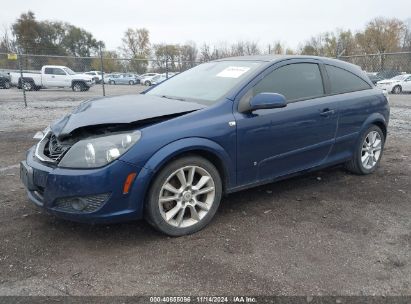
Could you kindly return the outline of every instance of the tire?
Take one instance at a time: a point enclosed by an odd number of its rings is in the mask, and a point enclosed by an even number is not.
[[[4,89],[10,89],[11,85],[9,81],[6,81],[4,84]]]
[[[148,200],[145,207],[145,218],[155,229],[170,236],[181,236],[194,233],[205,227],[213,218],[219,206],[222,194],[222,185],[219,173],[215,166],[207,160],[201,157],[190,155],[176,160],[164,167],[157,175],[151,185],[148,196]],[[181,176],[183,171],[186,182],[186,188],[180,180]],[[190,184],[190,177],[192,172],[194,172],[192,181]],[[160,196],[163,198],[164,202],[160,203]],[[205,190],[204,194],[195,194]],[[199,185],[199,190],[194,188]],[[179,193],[174,194],[175,190]]]
[[[356,146],[353,158],[345,164],[346,169],[351,172],[355,174],[361,175],[365,175],[373,173],[378,167],[382,157],[385,142],[385,138],[384,134],[380,128],[376,125],[372,125],[364,132],[362,134]],[[376,142],[373,143],[371,139],[371,147],[370,144],[370,138],[371,134],[375,135]],[[368,153],[372,152],[372,156]],[[377,143],[379,139],[379,145]]]
[[[151,86],[151,82],[149,81],[145,81],[144,85],[147,86]]]
[[[130,80],[129,83],[129,85],[134,85],[136,83],[134,81]]]
[[[401,94],[402,90],[402,87],[399,85],[395,86],[392,90],[392,93],[395,94]]]
[[[85,87],[83,83],[79,82],[75,82],[74,84],[73,82],[72,89],[75,92],[79,92],[84,91],[84,87]]]
[[[23,81],[22,87],[23,87],[25,91],[29,91],[33,90],[34,86],[34,84],[30,81]]]
[[[111,80],[109,82],[110,85],[115,85],[115,81]]]

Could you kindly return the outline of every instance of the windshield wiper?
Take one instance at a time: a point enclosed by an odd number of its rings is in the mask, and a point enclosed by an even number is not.
[[[170,96],[164,95],[163,95],[160,97],[174,100],[185,101],[186,101],[185,99],[177,97]]]

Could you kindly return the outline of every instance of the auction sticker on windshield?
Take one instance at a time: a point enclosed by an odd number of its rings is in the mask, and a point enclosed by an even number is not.
[[[217,76],[217,77],[236,78],[240,77],[242,75],[247,72],[250,68],[248,67],[241,67],[235,66],[231,66],[226,68],[215,76]]]

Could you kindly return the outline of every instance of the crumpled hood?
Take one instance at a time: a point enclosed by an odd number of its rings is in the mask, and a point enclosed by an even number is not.
[[[59,138],[65,137],[75,130],[83,127],[110,124],[124,124],[136,122],[143,120],[170,115],[186,113],[198,110],[206,106],[196,103],[163,98],[151,95],[139,94],[134,95],[127,95],[92,99],[87,101],[83,102],[69,114],[54,122],[51,127],[52,132]]]

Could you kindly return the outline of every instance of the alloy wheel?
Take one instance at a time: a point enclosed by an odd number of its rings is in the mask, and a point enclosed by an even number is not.
[[[32,88],[32,86],[30,82],[24,82],[23,85],[24,90],[26,91],[30,91]]]
[[[161,216],[169,225],[180,228],[185,228],[193,225],[201,221],[208,213],[215,199],[216,191],[214,181],[210,173],[203,168],[198,166],[185,166],[173,172],[165,181],[160,191],[158,204]]]
[[[382,143],[381,135],[376,131],[371,131],[365,138],[363,144],[362,143],[361,156],[361,162],[363,167],[368,170],[372,169],[377,163],[381,155]]]
[[[395,86],[397,87],[394,87],[393,92],[394,90],[394,94],[400,94],[402,90],[403,89],[399,86]]]
[[[80,92],[81,90],[81,85],[79,84],[75,84],[74,87],[73,86],[75,92]]]

